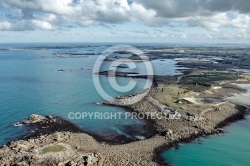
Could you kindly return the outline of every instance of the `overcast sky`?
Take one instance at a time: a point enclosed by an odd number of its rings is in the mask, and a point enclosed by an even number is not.
[[[217,42],[246,43],[250,43],[250,0],[0,0],[0,42],[107,42],[184,42],[206,42],[213,43]]]

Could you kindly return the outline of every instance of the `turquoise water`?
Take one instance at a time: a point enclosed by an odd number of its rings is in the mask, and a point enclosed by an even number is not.
[[[49,114],[61,116],[70,121],[76,124],[86,131],[97,134],[104,137],[109,137],[115,135],[121,135],[129,138],[133,140],[136,135],[132,134],[127,130],[133,128],[138,135],[145,135],[145,121],[133,119],[124,119],[100,120],[88,119],[72,120],[68,118],[68,112],[119,112],[124,113],[123,109],[115,107],[107,107],[95,104],[104,100],[100,96],[96,91],[92,79],[92,68],[98,55],[109,46],[94,45],[83,47],[75,47],[79,44],[72,45],[64,44],[60,47],[56,44],[50,45],[51,48],[46,47],[25,49],[26,45],[18,45],[19,49],[13,49],[12,45],[0,46],[0,145],[4,144],[9,140],[27,133],[27,127],[15,127],[13,124],[26,118],[33,114],[38,114],[47,115]],[[239,166],[248,166],[250,163],[248,156],[250,156],[250,148],[249,144],[250,140],[250,116],[246,120],[236,123],[226,128],[227,133],[219,136],[211,136],[192,143],[181,145],[178,150],[172,149],[163,153],[162,157],[173,165],[178,166],[189,165],[194,166],[198,165],[211,166],[215,166],[219,165],[224,166],[230,165]],[[166,74],[171,75],[180,74],[175,66],[175,61],[171,60],[161,61],[156,59],[153,64],[156,74],[162,75]],[[83,53],[94,54],[81,58],[55,58],[54,55],[63,55],[67,53]],[[102,77],[102,81],[103,85],[112,96],[122,95],[112,90],[106,77]],[[139,80],[139,85],[128,94],[135,93],[141,90],[144,84],[143,80]],[[129,79],[119,78],[119,83],[126,84]],[[54,72],[61,68],[66,71],[62,73]],[[143,69],[139,68],[138,72],[143,73]],[[35,47],[41,47],[41,44],[36,44]],[[44,56],[48,58],[38,58]]]
[[[25,119],[32,114],[39,114],[46,115],[50,114],[62,117],[68,119],[68,112],[125,112],[121,108],[107,107],[94,104],[103,100],[96,91],[92,81],[92,72],[91,70],[97,56],[90,56],[86,58],[37,58],[40,56],[48,56],[52,57],[55,53],[67,52],[70,49],[63,49],[27,50],[23,50],[16,50],[0,51],[0,111],[1,115],[0,120],[0,144],[3,144],[13,138],[24,134],[27,132],[27,128],[23,127],[14,127],[13,124],[17,122]],[[121,119],[104,120],[84,119],[78,120],[70,120],[78,125],[86,131],[104,136],[115,135],[119,132],[126,136],[127,135],[126,131],[120,132],[132,124],[138,127],[138,133],[144,134],[143,133],[142,129],[145,124],[145,122],[141,120]],[[103,84],[106,84],[106,88],[109,89],[107,79],[103,78]],[[138,86],[130,93],[139,91],[141,86]],[[54,72],[61,68],[66,71],[62,73]],[[114,90],[109,92],[114,96],[118,95]]]
[[[250,157],[250,116],[247,116],[245,120],[240,121],[230,125],[225,128],[225,133],[218,135],[211,136],[197,140],[191,143],[186,144],[182,144],[178,149],[172,148],[171,150],[167,150],[162,153],[161,156],[164,160],[174,166],[182,166],[184,165],[197,166],[249,166],[250,164],[249,155]],[[238,94],[234,96],[226,99],[234,103],[246,105],[250,104],[249,100],[250,88],[249,84],[242,85],[237,85],[247,90],[247,92],[243,94]]]
[[[32,114],[50,115],[60,116],[76,124],[87,132],[96,134],[103,137],[119,136],[121,135],[134,141],[136,136],[147,135],[147,131],[144,128],[146,124],[144,120],[130,119],[126,119],[123,115],[121,119],[100,119],[96,120],[92,118],[76,119],[69,119],[68,114],[71,112],[88,112],[90,113],[95,112],[122,113],[126,112],[122,108],[99,105],[96,103],[104,101],[97,92],[93,84],[92,75],[92,69],[97,58],[100,53],[110,46],[94,44],[96,45],[62,44],[58,45],[54,44],[49,44],[49,46],[36,44],[32,45],[18,44],[20,45],[4,45],[0,46],[0,114],[0,145],[5,143],[16,137],[26,134],[28,129],[23,126],[15,128],[14,124],[27,118]],[[144,86],[145,80],[138,80],[138,85],[130,91],[122,94],[113,90],[109,84],[108,80],[105,76],[101,76],[101,81],[104,88],[110,95],[115,96],[131,94],[140,92]],[[159,72],[173,75],[178,74],[175,69],[174,61],[169,62],[168,68],[162,68]],[[78,53],[87,55],[81,58],[56,58],[56,55],[65,55],[69,57],[73,54],[77,55]],[[129,81],[129,78],[118,78],[119,84],[124,85]],[[55,72],[60,69],[64,69],[63,73]],[[161,62],[156,62],[154,66]],[[142,70],[138,69],[139,73]],[[130,130],[133,129],[133,134]]]
[[[178,149],[173,148],[169,150],[164,151],[161,156],[164,160],[174,166],[183,166],[185,165],[196,166],[249,166],[250,164],[249,155],[250,157],[250,116],[247,116],[246,119],[232,124],[224,129],[225,133],[218,135],[211,136],[197,140],[191,143],[186,144],[182,144]],[[226,99],[234,103],[246,105],[249,105],[250,86],[247,84],[243,85],[237,85],[247,90],[247,92],[243,94],[238,94],[234,96]]]
[[[246,120],[233,124],[225,129],[226,133],[218,136],[219,135],[212,136],[196,141],[187,144],[183,144],[177,149],[172,149],[163,153],[162,152],[162,157],[173,166],[184,166],[188,165],[189,166],[249,166],[250,164],[249,155],[250,157],[250,116],[248,116]]]

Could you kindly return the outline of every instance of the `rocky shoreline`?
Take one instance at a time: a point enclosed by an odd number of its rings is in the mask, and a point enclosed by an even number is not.
[[[170,144],[161,146],[161,147],[155,149],[154,154],[155,152],[155,156],[154,157],[159,165],[168,166],[170,166],[170,164],[165,161],[161,156],[162,151],[166,150],[167,149],[175,148],[179,146],[179,144],[184,143],[188,143],[193,141],[202,137],[208,137],[212,135],[224,133],[223,127],[229,126],[229,125],[238,121],[244,120],[247,115],[249,115],[249,112],[248,112],[246,107],[239,105],[237,105],[239,112],[234,115],[229,117],[223,121],[216,125],[215,129],[217,129],[210,133],[202,132],[198,134],[194,134],[189,136],[191,137],[176,141],[175,141]]]
[[[10,142],[0,148],[0,156],[9,155],[5,157],[0,158],[1,163],[6,163],[10,162],[11,164],[26,165],[45,165],[54,160],[56,165],[67,165],[69,163],[72,165],[84,165],[84,161],[82,159],[84,153],[89,158],[93,157],[93,163],[89,163],[86,165],[122,165],[125,161],[129,164],[135,163],[139,165],[168,165],[160,156],[161,151],[176,146],[182,142],[189,142],[195,139],[213,134],[217,134],[224,131],[220,128],[236,121],[244,119],[244,118],[247,113],[246,108],[239,106],[234,107],[232,104],[225,104],[224,106],[233,110],[228,113],[228,111],[221,109],[219,113],[226,116],[222,121],[221,118],[214,121],[214,123],[210,123],[210,128],[202,128],[202,123],[195,123],[196,126],[191,122],[181,119],[176,122],[169,121],[169,124],[163,123],[159,123],[153,122],[158,132],[159,133],[150,138],[124,144],[111,144],[95,136],[89,136],[89,134],[82,133],[77,126],[66,121],[59,117],[54,117],[50,116],[44,117],[36,115],[33,115],[25,121],[22,122],[30,127],[38,126],[43,129],[45,125],[47,127],[45,131],[39,132],[31,137],[22,140]],[[52,153],[46,154],[50,158],[41,160],[39,156],[43,156],[40,150],[50,145],[62,145],[66,147],[66,152]],[[172,127],[172,133],[166,133],[164,136],[159,128],[167,127],[170,123]],[[213,118],[218,115],[213,112],[207,119]],[[55,154],[59,154],[63,158],[66,156],[67,160],[55,157]],[[82,154],[77,156],[66,155],[68,151],[74,154]],[[183,125],[188,126],[188,128],[181,129]],[[41,118],[38,121],[35,117]],[[60,127],[55,130],[55,126]],[[196,130],[192,130],[193,126]],[[36,154],[32,153],[36,150]],[[67,128],[62,127],[67,125]],[[96,159],[95,154],[98,154]],[[174,128],[178,128],[175,131]],[[93,142],[90,144],[87,142]]]
[[[145,129],[149,132],[148,137],[131,141],[121,138],[116,137],[109,139],[84,131],[72,123],[60,117],[53,117],[49,115],[45,117],[38,115],[33,115],[26,120],[19,123],[27,126],[34,132],[29,135],[24,137],[17,141],[13,141],[1,147],[0,148],[0,162],[4,165],[15,165],[20,166],[33,165],[37,165],[80,166],[91,166],[108,165],[112,166],[129,165],[154,166],[159,165],[169,165],[161,158],[160,153],[164,150],[177,146],[183,142],[189,142],[200,137],[205,137],[214,134],[218,134],[223,132],[222,128],[232,123],[243,119],[248,113],[248,108],[241,105],[236,105],[226,101],[215,104],[210,108],[200,113],[200,118],[186,118],[182,115],[177,118],[173,118],[173,112],[176,116],[175,110],[166,110],[163,104],[157,102],[152,97],[157,93],[163,93],[163,87],[159,86],[151,89],[149,93],[144,99],[137,103],[123,107],[126,111],[145,114],[149,111],[152,115],[157,114],[165,115],[167,112],[168,116],[161,118],[153,118],[145,119],[147,123]],[[200,95],[211,98],[211,96],[218,97],[230,95],[234,93],[242,93],[242,90],[226,86],[219,88],[215,86],[199,94]],[[117,103],[103,103],[113,105]],[[123,97],[127,103],[128,98]],[[178,90],[178,96],[181,94]],[[196,97],[191,95],[192,99]],[[191,92],[189,95],[195,93]]]
[[[82,129],[73,123],[63,118],[58,116],[54,116],[50,115],[44,116],[33,114],[29,117],[29,118],[23,121],[17,123],[24,125],[28,127],[30,131],[28,135],[23,135],[16,139],[19,140],[21,139],[26,140],[31,139],[35,139],[41,136],[48,135],[52,134],[56,132],[63,132],[80,133],[84,133],[89,135],[93,137],[99,142],[100,142],[111,145],[117,145],[129,143],[131,142],[140,140],[141,139],[136,139],[132,140],[127,138],[124,136],[119,136],[115,135],[113,136],[109,136],[109,138],[101,136],[97,134],[86,131]],[[146,125],[145,123],[143,130],[148,132],[144,136],[143,134],[144,139],[147,139],[157,134],[157,131],[152,127],[153,121],[149,119],[145,121]],[[130,129],[129,134],[133,134],[133,130]],[[132,111],[127,108],[123,108],[128,111]]]

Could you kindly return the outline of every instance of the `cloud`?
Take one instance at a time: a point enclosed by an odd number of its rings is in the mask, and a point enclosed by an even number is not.
[[[11,29],[12,26],[11,23],[10,23],[6,21],[1,21],[0,24],[0,29],[2,30],[6,30]]]
[[[134,2],[129,3],[125,0],[73,0],[75,1],[69,0],[32,0],[34,1],[26,0],[9,0],[0,2],[0,7],[7,9],[16,9],[21,10],[21,16],[20,14],[21,19],[28,19],[33,17],[34,12],[42,12],[56,15],[61,18],[61,22],[70,22],[76,24],[80,26],[88,26],[97,24],[102,23],[119,23],[135,21],[140,20],[148,20],[153,19],[154,15],[155,15],[155,11],[151,10],[146,10],[141,4]]]
[[[35,14],[29,15],[28,16],[26,12],[25,15],[22,11],[20,15],[21,19],[19,18],[6,20],[2,18],[0,18],[0,30],[6,30],[19,31],[23,31],[39,29],[46,30],[52,30],[57,28],[58,21],[56,15],[52,14],[34,15]]]
[[[150,33],[146,30],[145,29],[141,30],[133,30],[129,31],[132,33],[141,34],[148,34]]]
[[[156,11],[158,17],[169,18],[177,18],[191,16],[197,14],[198,10],[199,12],[200,10],[199,0],[157,0],[157,4],[155,1],[149,0],[137,0],[135,1],[146,7],[146,9],[150,9]]]
[[[236,0],[238,1],[232,0],[203,0],[205,1],[200,1],[203,7],[204,8],[210,11],[219,12],[234,11],[238,11],[236,12],[248,14],[250,13],[250,1],[248,0]]]
[[[236,0],[238,1],[232,0],[183,0],[157,0],[157,4],[155,1],[149,0],[136,0],[136,2],[140,3],[148,9],[151,9],[156,11],[158,16],[166,18],[171,18],[190,17],[199,15],[200,16],[205,16],[212,15],[219,12],[236,11],[236,12],[249,14],[250,12],[250,1],[248,0]]]
[[[250,16],[248,15],[238,14],[240,15],[238,15],[233,19],[231,20],[231,24],[236,27],[241,28],[249,28],[250,26]]]
[[[155,37],[155,38],[159,38],[174,39],[186,39],[189,37],[184,33],[161,33],[159,35],[158,33]]]
[[[187,0],[157,0],[157,3],[152,0],[98,0],[9,0],[0,2],[0,14],[0,30],[10,30],[14,31],[23,30],[34,30],[39,29],[48,30],[52,30],[65,27],[83,27],[97,25],[119,24],[129,22],[142,22],[147,25],[152,26],[180,26],[201,27],[208,30],[217,31],[224,27],[233,27],[241,29],[246,29],[250,27],[250,0]]]
[[[186,20],[187,23],[191,26],[197,27],[198,26],[205,28],[210,30],[217,31],[219,27],[223,26],[229,23],[230,21],[227,15],[227,13],[221,13],[211,16],[203,16],[191,17]]]

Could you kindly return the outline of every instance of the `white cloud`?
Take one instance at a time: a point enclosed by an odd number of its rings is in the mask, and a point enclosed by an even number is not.
[[[211,16],[203,16],[191,17],[187,19],[187,23],[192,26],[198,26],[211,30],[216,31],[222,26],[227,25],[230,21],[230,20],[227,15],[227,13],[221,13]]]
[[[31,23],[35,26],[40,29],[47,30],[51,30],[55,28],[49,23],[45,21],[37,20],[32,20]]]
[[[156,35],[153,37],[158,38],[173,39],[188,39],[189,38],[187,34],[183,33],[161,33]]]
[[[137,20],[149,22],[149,21],[153,21],[153,20],[156,16],[156,11],[155,11],[151,9],[148,10],[144,8],[145,7],[141,4],[135,2],[131,4],[131,17],[134,16],[135,18],[134,20],[136,21]]]
[[[2,11],[2,18],[0,15],[0,30],[31,30],[40,29],[49,30],[59,28],[65,25],[87,26],[110,23],[114,24],[128,22],[142,22],[151,26],[168,26],[172,23],[180,23],[180,25],[195,27],[201,27],[208,30],[215,31],[220,31],[220,28],[225,27],[234,27],[240,29],[245,29],[250,28],[250,15],[249,0],[241,0],[237,1],[229,0],[160,0],[156,1],[151,0],[135,0],[129,4],[126,0],[12,0],[0,1],[0,8],[3,8],[11,13],[7,15]],[[233,17],[228,16],[228,12],[233,13]]]
[[[240,28],[249,28],[250,26],[250,16],[248,15],[239,14],[235,17],[237,18],[235,18],[230,21],[232,26]]]
[[[4,21],[1,22],[0,20],[0,30],[6,30],[11,29],[12,26],[10,22]]]

